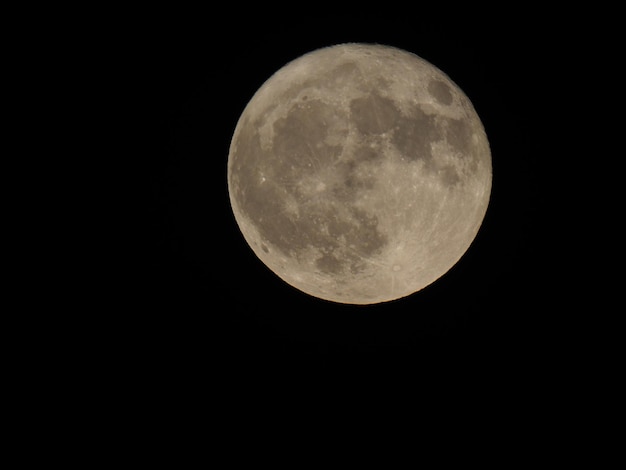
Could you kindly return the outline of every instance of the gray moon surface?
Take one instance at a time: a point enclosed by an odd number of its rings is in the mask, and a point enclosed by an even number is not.
[[[394,300],[415,293],[437,280],[459,261],[477,235],[488,206],[492,181],[491,153],[485,130],[470,100],[449,77],[433,65],[412,53],[388,46],[365,44],[342,44],[312,51],[282,67],[262,85],[246,106],[236,126],[229,152],[227,177],[230,201],[235,219],[247,243],[261,261],[288,284],[317,298],[348,304],[370,304]]]

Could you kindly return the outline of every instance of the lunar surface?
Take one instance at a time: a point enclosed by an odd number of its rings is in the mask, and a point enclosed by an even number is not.
[[[492,177],[490,148],[483,126],[469,99],[442,71],[412,53],[386,46],[362,44],[343,44],[313,51],[287,64],[266,81],[249,102],[238,121],[230,147],[228,166],[228,189],[233,212],[243,236],[259,259],[287,283],[312,296],[340,303],[369,304],[398,299],[419,291],[441,277],[461,258],[477,235],[489,202]]]

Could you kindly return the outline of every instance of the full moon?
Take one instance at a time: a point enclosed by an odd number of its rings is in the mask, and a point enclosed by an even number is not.
[[[449,77],[433,65],[412,53],[388,46],[365,44],[342,44],[310,52],[282,67],[262,85],[246,106],[236,126],[229,151],[227,176],[230,201],[235,219],[247,243],[261,261],[288,284],[314,297],[346,304],[372,304],[394,300],[413,294],[437,280],[459,261],[477,235],[488,206],[492,179],[491,154],[484,128],[470,100]]]

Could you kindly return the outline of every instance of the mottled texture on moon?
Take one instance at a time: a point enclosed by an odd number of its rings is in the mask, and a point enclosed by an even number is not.
[[[369,304],[393,300],[412,294],[437,280],[459,260],[476,236],[488,206],[492,177],[490,149],[485,131],[469,99],[443,72],[414,54],[384,45],[344,44],[312,51],[288,64],[272,76],[253,97],[241,115],[231,143],[228,165],[228,188],[234,216],[247,242],[262,262],[287,283],[315,297],[342,303]]]

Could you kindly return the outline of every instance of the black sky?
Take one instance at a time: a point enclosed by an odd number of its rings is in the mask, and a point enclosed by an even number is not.
[[[552,348],[555,322],[551,315],[556,301],[554,241],[545,227],[551,217],[546,185],[555,156],[549,152],[548,126],[561,101],[552,82],[563,44],[540,35],[544,25],[530,21],[514,24],[504,14],[499,22],[470,23],[460,16],[448,28],[437,22],[405,17],[387,18],[374,15],[301,18],[288,27],[283,21],[241,23],[216,16],[204,27],[175,23],[149,28],[133,40],[128,67],[141,73],[129,80],[136,89],[136,107],[144,142],[138,150],[145,187],[139,216],[141,232],[131,273],[139,293],[125,324],[137,347],[147,349],[160,361],[253,373],[280,363],[287,370],[315,367],[320,370],[367,369],[374,366],[399,370],[446,362],[466,369],[475,363],[490,364],[497,371],[531,361],[536,364]],[[335,304],[309,297],[284,283],[255,257],[238,230],[229,205],[226,181],[227,150],[238,118],[249,99],[270,75],[288,62],[313,49],[343,42],[370,42],[400,47],[421,56],[447,73],[468,95],[482,120],[491,145],[493,164],[493,188],[488,212],[476,239],[460,262],[440,280],[413,296],[390,303],[364,307]]]

